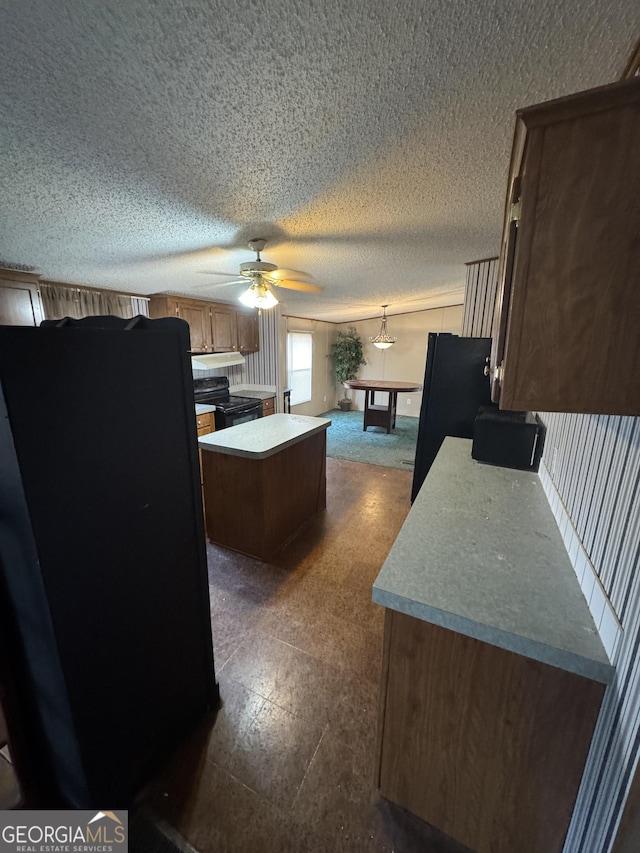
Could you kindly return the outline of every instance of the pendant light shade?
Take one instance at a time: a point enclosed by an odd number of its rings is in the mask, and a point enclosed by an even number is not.
[[[383,314],[380,332],[375,336],[370,336],[369,339],[372,344],[380,349],[386,349],[392,346],[397,340],[397,338],[389,335],[387,331],[387,325],[386,308],[389,305],[382,305],[383,310]]]
[[[278,301],[269,288],[260,280],[255,280],[251,285],[239,298],[241,302],[249,307],[261,309],[266,309],[271,308],[278,304]]]

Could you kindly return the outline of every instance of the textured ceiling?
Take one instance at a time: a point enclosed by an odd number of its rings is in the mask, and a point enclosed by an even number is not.
[[[497,254],[514,114],[518,107],[612,81],[620,75],[640,30],[638,0],[352,0],[108,0],[0,0],[3,35],[0,95],[0,257],[9,263],[31,265],[49,279],[148,293],[170,291],[231,301],[244,289],[203,271],[227,272],[233,280],[239,263],[255,257],[244,245],[252,236],[270,239],[262,259],[309,274],[326,289],[320,296],[277,290],[286,312],[330,321],[375,316],[386,301],[390,314],[460,302],[464,281],[464,262]]]

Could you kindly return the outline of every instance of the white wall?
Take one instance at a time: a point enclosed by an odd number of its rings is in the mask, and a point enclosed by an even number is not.
[[[463,310],[462,305],[389,316],[388,331],[399,339],[389,350],[378,350],[367,339],[380,331],[381,317],[351,323],[339,324],[280,315],[279,306],[263,313],[260,319],[261,348],[259,352],[247,356],[247,364],[208,371],[194,371],[194,378],[227,374],[231,385],[264,384],[276,387],[276,410],[281,412],[282,388],[287,385],[286,358],[287,331],[310,331],[313,337],[312,401],[291,408],[294,413],[315,416],[337,407],[337,400],[344,396],[344,388],[337,383],[329,352],[338,329],[346,330],[348,325],[354,325],[362,338],[367,365],[361,368],[358,378],[406,381],[422,383],[424,376],[428,332],[444,332],[461,333]],[[398,414],[419,417],[421,392],[398,396]],[[349,392],[354,400],[353,409],[364,409],[364,392]]]
[[[387,330],[390,335],[397,337],[397,343],[385,350],[378,349],[369,342],[369,337],[377,335],[381,325],[381,314],[377,318],[339,325],[335,328],[345,331],[349,325],[354,325],[364,343],[364,354],[367,364],[359,370],[358,378],[414,382],[420,385],[424,378],[428,336],[429,332],[449,332],[460,335],[462,325],[463,305],[440,308],[388,316]],[[398,395],[398,414],[419,417],[422,392]],[[364,409],[364,391],[349,392],[353,400],[352,409]],[[334,379],[334,404],[343,394],[344,390]]]

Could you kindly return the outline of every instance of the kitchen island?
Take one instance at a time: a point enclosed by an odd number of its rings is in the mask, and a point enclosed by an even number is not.
[[[480,464],[471,459],[471,440],[447,438],[373,586],[373,600],[385,607],[385,634],[379,734],[379,786],[381,794],[480,853],[561,853],[605,689],[614,675],[536,474]]]
[[[266,418],[260,418],[204,436],[199,439],[202,461],[206,530],[210,541],[266,561],[311,518],[326,507],[326,430],[332,422],[328,419],[286,414],[276,414]]]

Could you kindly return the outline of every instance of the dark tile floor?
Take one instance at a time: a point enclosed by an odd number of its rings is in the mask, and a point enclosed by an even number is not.
[[[371,585],[409,510],[410,472],[328,458],[328,508],[268,564],[210,545],[208,554],[214,646],[222,703],[214,724],[204,724],[177,753],[144,793],[144,801],[201,853],[260,853],[364,851],[459,853],[466,850],[407,813],[380,798],[375,789],[376,733],[384,611],[371,602]]]

